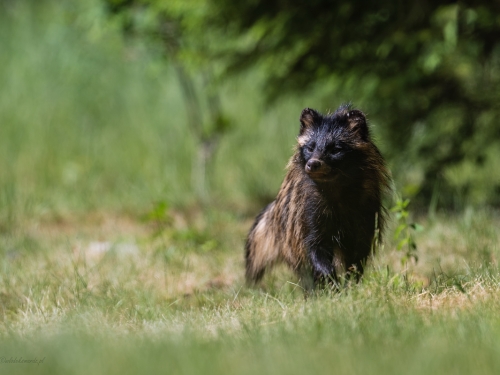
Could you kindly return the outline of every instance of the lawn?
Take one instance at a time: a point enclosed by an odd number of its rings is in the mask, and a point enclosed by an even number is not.
[[[54,221],[25,223],[26,230],[10,236],[1,264],[3,271],[0,280],[1,322],[0,367],[10,373],[95,374],[158,372],[187,374],[204,373],[303,373],[310,370],[319,373],[438,373],[495,373],[500,365],[500,346],[497,339],[500,332],[500,276],[496,262],[498,255],[498,239],[495,229],[500,223],[499,217],[492,212],[482,211],[422,220],[425,230],[417,236],[420,261],[401,266],[401,255],[390,241],[371,262],[366,276],[359,285],[353,285],[339,292],[320,291],[306,299],[292,274],[283,268],[275,269],[259,287],[249,288],[243,282],[242,242],[251,219],[213,211],[202,220],[202,213],[192,209],[191,218],[180,212],[170,212],[171,221],[163,222],[99,213],[90,214],[81,219],[61,218]],[[8,362],[22,359],[44,360],[41,364]]]

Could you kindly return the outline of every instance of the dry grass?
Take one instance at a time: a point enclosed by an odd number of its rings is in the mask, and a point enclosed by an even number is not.
[[[10,242],[20,244],[29,243],[29,248],[13,247],[7,251],[3,262],[7,270],[1,277],[0,291],[4,310],[3,322],[10,326],[38,322],[58,321],[78,310],[82,306],[101,311],[102,316],[116,318],[121,314],[108,313],[110,307],[145,303],[155,306],[148,314],[159,317],[159,310],[165,307],[176,310],[190,306],[217,305],[226,304],[236,310],[257,295],[279,304],[280,297],[301,299],[301,292],[292,273],[281,267],[271,273],[260,288],[250,290],[244,286],[242,244],[248,220],[237,221],[230,216],[219,214],[204,222],[200,212],[188,217],[178,213],[172,214],[175,219],[163,224],[130,217],[96,213],[81,220],[59,220],[25,225],[26,231]],[[494,276],[476,277],[478,267],[485,266],[484,257],[496,259],[498,252],[496,232],[487,230],[478,222],[469,223],[468,233],[459,228],[465,223],[461,216],[424,223],[426,229],[418,238],[420,261],[416,264],[401,266],[400,254],[392,250],[390,242],[375,258],[362,286],[355,287],[368,296],[377,294],[381,286],[406,291],[404,301],[423,313],[430,310],[465,308],[495,300],[500,292]],[[488,255],[481,252],[475,253],[471,247],[472,238],[478,238],[481,248],[488,248]],[[493,227],[498,224],[497,217],[482,213],[483,220]]]
[[[265,372],[272,367],[276,373],[292,373],[316,366],[316,372],[323,373],[334,364],[343,373],[428,373],[419,363],[439,353],[453,356],[453,362],[467,369],[480,357],[483,370],[476,372],[488,374],[498,363],[494,341],[497,334],[500,293],[499,273],[495,263],[486,260],[498,258],[498,238],[495,229],[500,223],[494,212],[479,212],[472,221],[465,216],[445,217],[422,221],[426,229],[418,235],[420,262],[401,266],[401,254],[395,251],[390,239],[372,262],[362,283],[337,292],[321,291],[306,300],[292,273],[284,267],[277,267],[258,288],[247,288],[243,281],[243,240],[251,220],[223,212],[204,212],[191,209],[186,212],[172,212],[160,220],[144,220],[144,215],[134,216],[97,213],[79,218],[31,221],[2,237],[4,252],[0,277],[0,334],[8,345],[1,350],[18,355],[43,355],[51,358],[57,368],[39,365],[42,373],[82,373],[76,363],[98,360],[107,365],[107,373],[134,373],[133,367],[154,372],[157,366],[165,366],[179,373],[224,373],[229,362],[233,373]],[[447,360],[437,360],[429,364],[428,371],[450,372]],[[126,366],[115,363],[122,353],[127,353]],[[391,355],[394,346],[400,347],[402,357]],[[471,340],[475,348],[467,347]]]

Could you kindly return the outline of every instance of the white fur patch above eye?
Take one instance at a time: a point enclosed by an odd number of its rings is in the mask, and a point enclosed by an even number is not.
[[[310,139],[310,134],[307,133],[309,132],[305,132],[305,133],[299,136],[298,135],[297,141],[298,143],[301,147],[305,145]]]

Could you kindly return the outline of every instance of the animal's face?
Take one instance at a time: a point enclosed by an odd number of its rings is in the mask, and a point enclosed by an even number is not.
[[[299,149],[305,172],[315,181],[325,181],[332,180],[339,176],[352,177],[358,172],[363,155],[362,148],[369,142],[369,133],[364,114],[358,110],[352,110],[347,106],[342,106],[335,113],[325,116],[309,108],[303,110],[300,118],[301,126],[298,138]]]

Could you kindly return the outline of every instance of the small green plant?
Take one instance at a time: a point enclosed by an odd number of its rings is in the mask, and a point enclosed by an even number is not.
[[[418,262],[417,246],[413,234],[414,232],[418,232],[423,230],[422,226],[416,223],[410,222],[408,206],[411,200],[398,197],[395,204],[390,210],[395,214],[398,225],[394,234],[394,239],[398,241],[396,247],[398,251],[404,251],[404,255],[401,261],[404,266],[411,258]]]
[[[165,230],[171,226],[172,222],[172,218],[170,214],[170,209],[169,204],[163,200],[156,203],[152,209],[146,213],[141,217],[144,222],[153,224],[154,229],[154,237],[160,236]]]

